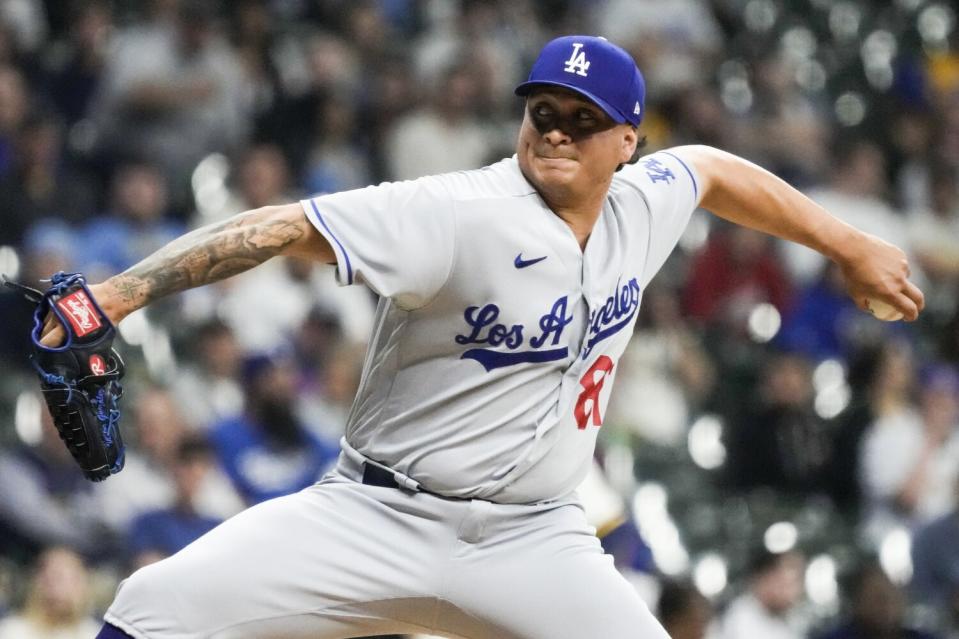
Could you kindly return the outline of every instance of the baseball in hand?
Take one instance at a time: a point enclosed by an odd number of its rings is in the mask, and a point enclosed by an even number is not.
[[[876,298],[867,298],[866,303],[866,307],[873,316],[882,321],[897,321],[902,319],[904,315],[894,307]]]

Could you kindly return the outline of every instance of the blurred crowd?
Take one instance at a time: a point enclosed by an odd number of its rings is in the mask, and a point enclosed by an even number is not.
[[[642,130],[650,150],[691,142],[714,145],[753,160],[793,184],[837,216],[906,249],[928,305],[918,323],[884,323],[858,310],[844,294],[841,273],[817,254],[697,213],[669,262],[644,295],[635,337],[624,358],[597,455],[607,493],[614,495],[614,525],[598,525],[608,550],[676,639],[959,638],[959,17],[953,3],[933,0],[310,0],[5,0],[0,3],[0,272],[32,286],[56,270],[84,271],[94,282],[126,268],[183,232],[252,208],[384,181],[477,167],[511,154],[523,104],[512,92],[543,43],[559,33],[598,33],[629,49],[646,75],[649,96]],[[169,555],[248,505],[308,486],[332,464],[360,373],[376,300],[367,290],[336,288],[329,266],[277,259],[241,276],[162,301],[124,321],[118,346],[128,363],[122,421],[129,452],[124,473],[98,485],[83,480],[51,425],[26,357],[31,307],[11,291],[0,297],[0,638],[89,637],[118,580],[136,568]]]

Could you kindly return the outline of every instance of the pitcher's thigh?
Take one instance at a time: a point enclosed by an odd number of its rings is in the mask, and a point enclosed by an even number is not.
[[[433,578],[427,561],[412,556],[419,544],[432,542],[428,521],[418,530],[418,520],[369,498],[362,489],[340,484],[321,484],[296,494],[265,502],[235,516],[172,557],[139,570],[122,583],[105,619],[137,638],[166,639],[273,637],[332,639],[369,634],[421,631],[420,620],[433,609],[428,598]]]
[[[488,529],[489,535],[479,544],[461,544],[456,562],[457,570],[451,597],[453,603],[467,614],[466,618],[480,621],[463,634],[474,639],[491,637],[517,639],[580,639],[587,637],[610,639],[669,639],[667,634],[634,589],[615,568],[611,556],[603,554],[602,547],[585,520],[582,510],[575,506],[564,506],[534,516],[492,523]]]
[[[668,639],[668,635],[630,584],[616,571],[608,557],[595,555],[571,558],[554,557],[552,565],[535,565],[518,558],[514,566],[504,566],[489,578],[481,577],[475,585],[475,597],[470,607],[474,614],[480,613],[492,626],[500,629],[500,636],[518,639],[581,639],[585,637],[602,637],[606,639]]]

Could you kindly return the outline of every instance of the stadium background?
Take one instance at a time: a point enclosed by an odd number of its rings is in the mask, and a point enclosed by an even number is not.
[[[696,214],[678,249],[645,295],[636,335],[624,361],[597,455],[615,504],[624,504],[626,519],[604,542],[653,607],[664,588],[668,616],[712,618],[711,636],[817,637],[855,617],[862,624],[920,627],[938,637],[959,637],[959,429],[959,38],[952,4],[927,0],[377,0],[97,1],[7,0],[0,2],[0,271],[29,283],[60,268],[88,272],[93,281],[123,269],[181,232],[248,208],[389,180],[480,166],[510,154],[523,103],[511,93],[542,44],[558,33],[599,33],[631,50],[646,76],[650,93],[643,127],[651,150],[684,143],[708,143],[757,161],[853,224],[903,246],[928,305],[916,324],[882,323],[858,311],[842,295],[836,273],[812,254]],[[125,321],[120,348],[128,363],[123,429],[131,451],[125,473],[94,487],[80,477],[46,422],[26,358],[27,307],[11,293],[0,293],[0,607],[0,637],[23,637],[28,623],[80,628],[109,602],[116,581],[136,566],[159,558],[247,504],[303,487],[329,463],[357,382],[374,301],[366,291],[336,289],[328,268],[275,261],[239,278],[163,301]]]

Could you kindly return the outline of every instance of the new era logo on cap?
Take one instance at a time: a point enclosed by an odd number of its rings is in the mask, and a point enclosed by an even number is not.
[[[544,47],[532,68],[527,81],[519,85],[515,91],[517,95],[525,96],[536,86],[549,85],[562,87],[576,91],[602,108],[614,121],[638,126],[642,118],[645,89],[644,79],[629,53],[601,37],[589,36],[565,36],[553,40]]]

